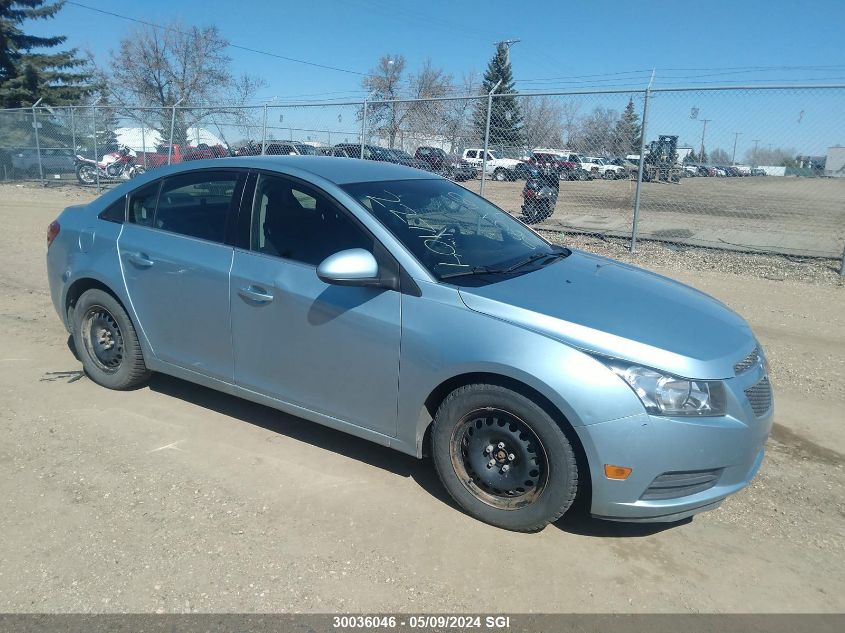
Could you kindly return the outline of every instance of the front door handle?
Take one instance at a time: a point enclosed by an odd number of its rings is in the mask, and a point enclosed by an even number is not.
[[[142,253],[129,253],[126,258],[132,263],[139,267],[146,268],[152,267],[154,263],[146,254]]]
[[[250,302],[263,304],[270,303],[274,297],[263,288],[253,285],[249,285],[251,286],[240,288],[237,293],[243,298]]]

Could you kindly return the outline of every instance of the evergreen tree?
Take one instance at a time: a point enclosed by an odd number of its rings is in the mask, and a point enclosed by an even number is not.
[[[87,61],[79,57],[76,49],[54,52],[37,52],[37,49],[53,49],[67,41],[65,36],[42,37],[25,34],[21,26],[26,21],[52,18],[63,7],[64,1],[46,4],[46,0],[2,0],[0,4],[0,107],[6,108],[27,106],[43,97],[45,103],[54,106],[78,103],[80,99],[91,92],[91,75],[87,70]]]
[[[616,143],[617,147],[615,153],[625,155],[639,152],[641,141],[641,131],[640,118],[635,109],[635,107],[632,97],[621,115],[616,125],[615,134]]]
[[[690,152],[685,158],[683,162],[686,164],[690,164],[697,163],[698,161],[698,156],[695,151],[694,149],[690,151]]]
[[[516,96],[493,97],[491,111],[489,144],[491,148],[503,146],[510,147],[521,147],[524,143],[523,118]],[[486,96],[501,79],[500,83],[494,94],[512,94],[516,92],[506,44],[500,43],[497,47],[496,53],[489,63],[484,75],[481,91]],[[487,111],[487,99],[479,99],[473,114],[473,124],[478,139],[483,139],[485,134]]]

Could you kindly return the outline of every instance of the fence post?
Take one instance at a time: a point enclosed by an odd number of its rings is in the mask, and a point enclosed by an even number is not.
[[[267,117],[267,106],[266,102],[263,106],[263,115],[262,134],[261,155],[264,155],[266,151],[266,139]]]
[[[490,91],[488,94],[488,98],[486,118],[485,133],[483,146],[482,169],[480,189],[480,194],[483,198],[486,178],[487,157],[489,145],[489,137],[491,120],[492,100],[493,94],[502,82],[501,78]]]
[[[70,123],[72,135],[72,149],[75,157],[77,149],[75,129],[74,110],[74,106],[69,106],[70,116]]]
[[[633,213],[630,250],[631,254],[635,252],[637,236],[637,231],[640,208],[641,189],[644,165],[644,154],[645,140],[647,131],[648,111],[652,83],[654,78],[654,70],[651,79],[647,88],[644,94],[644,101],[639,154],[639,161]]]
[[[843,254],[841,258],[840,267],[840,276],[845,277],[845,249],[843,249]]]
[[[363,105],[362,126],[361,133],[360,154],[359,158],[362,159],[364,158],[364,147],[367,131],[368,100],[364,100]]]
[[[96,105],[100,100],[99,96],[91,105],[92,111],[92,129],[94,161],[95,165],[94,169],[95,173],[96,187],[97,193],[101,194],[100,178],[99,173],[100,175],[99,163],[97,155],[98,151],[97,146],[96,130],[97,124],[96,109]]]
[[[38,129],[38,125],[36,111],[37,106],[41,103],[43,97],[40,97],[32,106],[32,110],[34,134],[35,140],[38,164],[39,172],[39,178],[41,183],[44,184],[44,177],[40,147],[40,143]]]
[[[142,146],[143,160],[144,168],[147,169],[147,154],[145,138],[145,123],[142,119],[141,124],[141,134]]]
[[[167,164],[170,165],[172,164],[172,159],[173,141],[175,125],[176,109],[179,104],[184,100],[181,97],[172,107],[171,122],[169,139],[168,148],[168,159]]]

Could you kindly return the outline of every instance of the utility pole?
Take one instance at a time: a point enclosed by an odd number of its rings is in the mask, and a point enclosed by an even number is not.
[[[738,136],[743,134],[741,133],[743,132],[735,132],[735,140],[733,148],[732,163],[732,165],[735,165],[736,160],[735,162],[736,151]]]
[[[753,166],[757,168],[757,150],[760,139],[753,139],[754,144],[753,157],[752,163],[754,163]]]
[[[707,124],[707,123],[713,121],[708,119],[702,119],[703,126],[699,157],[699,167],[701,167],[703,162],[704,148],[704,142]]]
[[[509,65],[509,56],[510,48],[513,44],[521,42],[521,39],[508,39],[500,41],[494,43],[498,49],[498,45],[504,45],[506,48],[506,52],[505,63]]]

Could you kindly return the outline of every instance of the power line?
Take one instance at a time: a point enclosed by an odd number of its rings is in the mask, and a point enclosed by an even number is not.
[[[228,43],[228,47],[271,57],[282,60],[318,68],[362,76],[366,76],[366,73],[290,57],[237,44]],[[125,20],[163,30],[178,33],[186,36],[188,33],[169,26],[164,26],[140,19],[105,10],[87,5],[71,0],[67,0],[66,4]]]

